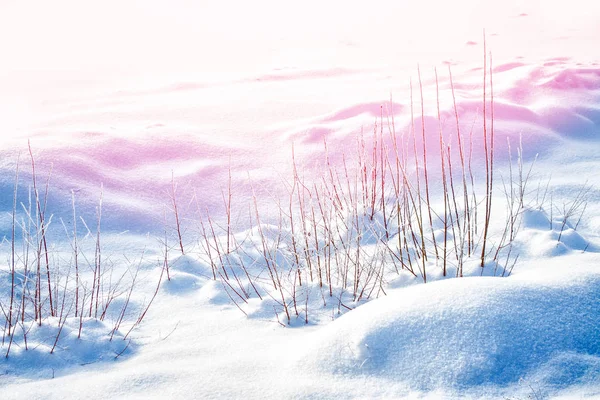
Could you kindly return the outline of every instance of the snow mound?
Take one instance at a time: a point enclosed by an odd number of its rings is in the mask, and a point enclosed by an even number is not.
[[[172,295],[182,295],[201,288],[210,277],[212,273],[210,267],[188,255],[182,255],[174,259],[170,264],[170,279],[161,286],[162,290]]]
[[[406,383],[411,389],[428,391],[439,388],[470,389],[492,385],[509,386],[528,378],[542,379],[547,386],[559,389],[569,385],[600,380],[600,336],[597,329],[600,324],[600,272],[590,267],[585,270],[564,268],[545,275],[532,271],[502,279],[483,277],[459,279],[409,287],[396,291],[384,298],[377,299],[343,316],[314,334],[310,345],[297,362],[305,370],[350,376],[376,376]]]
[[[135,351],[137,346],[129,339],[125,340],[122,334],[118,331],[112,334],[113,326],[109,323],[91,318],[82,320],[81,334],[78,338],[80,318],[68,318],[60,331],[58,318],[51,317],[44,320],[44,324],[40,326],[36,324],[24,327],[27,332],[27,349],[21,339],[16,337],[22,335],[21,329],[17,329],[15,336],[15,341],[12,345],[8,359],[3,353],[0,362],[0,375],[19,375],[42,378],[51,378],[65,373],[70,368],[105,361],[113,361],[131,354]],[[55,348],[53,348],[57,335],[60,335]],[[7,348],[5,343],[3,350]]]
[[[543,210],[537,209],[526,209],[523,213],[523,225],[522,229],[517,236],[517,241],[523,244],[524,253],[534,257],[548,257],[565,255],[573,251],[598,253],[600,249],[598,245],[580,234],[568,219],[562,217],[556,218],[551,222],[548,216]]]

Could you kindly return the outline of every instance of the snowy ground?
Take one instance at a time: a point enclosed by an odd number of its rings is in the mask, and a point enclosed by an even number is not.
[[[285,6],[272,2],[176,3],[105,2],[100,8],[66,0],[29,6],[5,1],[0,6],[0,322],[7,320],[12,287],[16,294],[13,336],[5,332],[0,348],[0,394],[3,398],[600,398],[600,61],[595,53],[600,8],[588,2],[379,2],[369,7],[346,2]],[[467,255],[459,221],[444,231],[439,131],[448,147],[458,191],[462,189],[452,88],[465,142],[470,137],[479,222],[484,217],[485,153],[483,144],[483,31],[492,54],[495,134],[493,207],[485,268],[480,267],[482,224]],[[421,163],[424,122],[434,218],[424,235],[405,246],[397,239],[405,236],[394,215],[394,163],[390,161],[382,195],[371,154],[375,131],[380,154],[392,152],[392,128],[406,149],[408,182],[423,179]],[[29,206],[32,185],[29,139],[41,194],[48,178],[46,229],[56,315],[35,321],[36,262],[41,262],[40,311],[50,314],[36,200]],[[90,293],[96,265],[103,266],[97,307]],[[19,166],[15,238],[12,241],[15,170]],[[490,70],[487,71],[487,132],[491,132]],[[414,143],[411,140],[410,80],[414,88]],[[74,244],[77,245],[82,286],[75,284]],[[528,176],[522,205],[510,201]],[[181,216],[181,254],[172,197]],[[424,118],[422,119],[417,64],[423,81]],[[515,217],[514,235],[504,231],[512,209]],[[102,233],[97,234],[98,205],[102,196]],[[369,218],[368,192],[378,199]],[[447,263],[435,253],[447,242]],[[439,75],[439,120],[434,67]],[[289,221],[290,190],[296,223]],[[366,180],[350,184],[368,166]],[[361,153],[361,129],[368,145]]]

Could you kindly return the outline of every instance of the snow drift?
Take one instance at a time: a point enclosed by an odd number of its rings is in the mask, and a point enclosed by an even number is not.
[[[554,259],[552,267],[565,263],[557,269],[540,268],[504,279],[483,277],[437,282],[422,286],[407,288],[371,302],[345,315],[313,335],[310,346],[299,362],[301,367],[333,374],[379,376],[392,380],[404,382],[413,389],[424,391],[441,388],[467,389],[479,386],[516,384],[522,379],[536,379],[547,390],[600,379],[600,336],[597,332],[600,321],[600,270],[591,266],[598,258],[584,260],[589,267],[574,266],[571,260]]]

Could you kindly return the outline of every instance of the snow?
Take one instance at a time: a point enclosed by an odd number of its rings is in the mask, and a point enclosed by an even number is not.
[[[9,399],[135,398],[412,398],[543,399],[600,398],[600,155],[600,61],[595,53],[600,7],[585,0],[523,4],[517,1],[392,2],[308,2],[295,6],[265,0],[243,3],[106,1],[101,7],[68,0],[26,5],[11,1],[0,4],[0,31],[3,60],[0,71],[0,231],[0,322],[4,332],[0,350],[0,394]],[[387,211],[361,195],[360,168],[371,168],[373,137],[392,150],[391,124],[408,159],[405,174],[417,199],[425,199],[425,188],[415,189],[415,178],[424,176],[422,148],[427,148],[431,201],[420,217],[434,214],[420,238],[408,236],[395,218],[394,181],[386,181]],[[485,158],[482,127],[483,28],[493,57],[495,164],[488,255],[482,268],[480,256],[485,205]],[[470,253],[461,229],[443,229],[448,217],[466,223],[452,88],[455,93],[464,147],[472,161],[479,225]],[[50,312],[38,211],[31,190],[32,174],[28,140],[36,163],[37,183],[46,216],[49,261],[56,316]],[[439,131],[451,157],[458,204],[446,215],[440,167]],[[41,326],[33,315],[38,251],[41,273]],[[89,297],[100,258],[102,266],[96,313]],[[14,258],[12,254],[13,199],[17,164],[19,168]],[[13,274],[15,291],[13,335],[7,329]],[[447,263],[433,253],[433,241],[447,244]],[[181,220],[181,246],[173,210],[176,202]],[[423,82],[424,116],[421,110],[417,64]],[[403,236],[409,238],[403,253],[397,254]],[[490,90],[488,74],[488,130],[490,134]],[[76,264],[81,293],[76,301]],[[411,122],[411,82],[415,119]],[[439,114],[437,101],[436,72],[439,76]],[[372,169],[363,183],[371,185]],[[426,143],[419,137],[424,124]],[[418,221],[416,206],[410,220]]]
[[[425,391],[438,388],[460,389],[517,383],[521,379],[532,379],[531,373],[544,375],[547,370],[560,365],[561,373],[534,379],[546,391],[575,383],[600,378],[599,362],[600,338],[594,334],[600,318],[597,308],[600,284],[597,268],[573,268],[571,261],[558,258],[543,271],[536,270],[502,279],[492,278],[467,278],[410,287],[373,301],[344,316],[313,335],[306,353],[300,362],[300,369],[314,369],[332,374],[377,376],[406,383],[410,388]],[[595,264],[599,259],[595,257],[575,261],[584,265]]]
[[[102,361],[118,359],[121,355],[125,357],[134,353],[135,345],[123,340],[122,336],[118,331],[115,335],[111,335],[113,327],[99,320],[85,318],[82,322],[81,335],[79,329],[80,320],[76,318],[69,319],[61,329],[57,318],[51,318],[42,326],[25,327],[29,329],[28,340],[28,348],[18,347],[13,350],[11,356],[5,362],[3,366],[3,374],[24,377],[34,377],[42,380],[68,373],[68,369],[76,365],[86,365]],[[59,335],[58,347],[51,351],[57,335]]]

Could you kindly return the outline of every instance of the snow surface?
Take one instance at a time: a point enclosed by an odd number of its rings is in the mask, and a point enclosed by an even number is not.
[[[10,290],[10,248],[15,167],[20,153],[20,200],[27,207],[27,185],[31,178],[27,140],[31,142],[41,183],[52,170],[47,206],[52,218],[49,240],[61,291],[73,281],[71,192],[76,200],[81,251],[87,258],[82,277],[90,282],[94,260],[96,211],[103,184],[103,256],[118,293],[125,294],[133,284],[132,298],[119,297],[106,307],[106,319],[50,317],[40,326],[32,322],[18,325],[9,358],[0,360],[0,396],[7,399],[122,398],[496,398],[501,399],[600,398],[600,61],[594,51],[600,36],[598,4],[582,0],[563,2],[446,2],[304,3],[295,7],[272,1],[238,2],[103,2],[101,6],[63,0],[27,5],[9,1],[0,3],[0,88],[0,212],[0,261],[0,300],[5,308]],[[479,267],[477,256],[465,259],[464,278],[455,278],[456,264],[447,277],[435,262],[428,264],[428,283],[402,269],[398,274],[378,253],[383,233],[381,215],[361,221],[363,258],[381,274],[382,285],[364,283],[367,295],[358,300],[340,282],[324,288],[314,281],[298,286],[298,303],[288,323],[278,291],[267,289],[269,279],[261,258],[260,232],[255,217],[248,218],[255,192],[267,245],[282,269],[293,271],[288,242],[280,246],[277,199],[286,203],[292,175],[291,148],[306,181],[321,179],[327,160],[337,167],[356,154],[358,133],[372,134],[375,120],[393,116],[398,133],[411,130],[409,78],[417,88],[417,62],[422,73],[429,152],[438,156],[435,66],[439,75],[442,130],[452,145],[455,120],[447,66],[451,64],[462,131],[473,129],[474,163],[478,177],[484,172],[481,135],[483,27],[493,55],[497,182],[493,202],[502,205],[520,142],[523,162],[533,173],[508,261]],[[213,280],[213,268],[199,237],[197,211],[212,215],[221,249],[234,239],[237,251],[224,256],[249,294],[244,303],[223,280]],[[187,255],[170,248],[170,279],[161,275],[165,232],[176,243],[169,209],[172,180],[176,182]],[[234,232],[222,234],[230,173]],[[433,210],[441,215],[439,171],[431,171]],[[492,216],[492,237],[499,238],[506,223],[501,206]],[[419,95],[415,90],[415,131],[421,130]],[[569,207],[583,193],[586,201],[567,219]],[[246,266],[259,286],[255,294],[241,266]],[[18,270],[18,286],[31,285],[28,273]],[[434,229],[437,240],[443,240],[443,225],[436,219]],[[151,307],[139,327],[135,322],[151,301]],[[280,276],[295,288],[295,273]],[[24,208],[18,208],[18,221],[27,221]],[[282,294],[292,309],[291,293]],[[121,310],[126,318],[116,329]],[[27,351],[21,336],[27,331]]]

